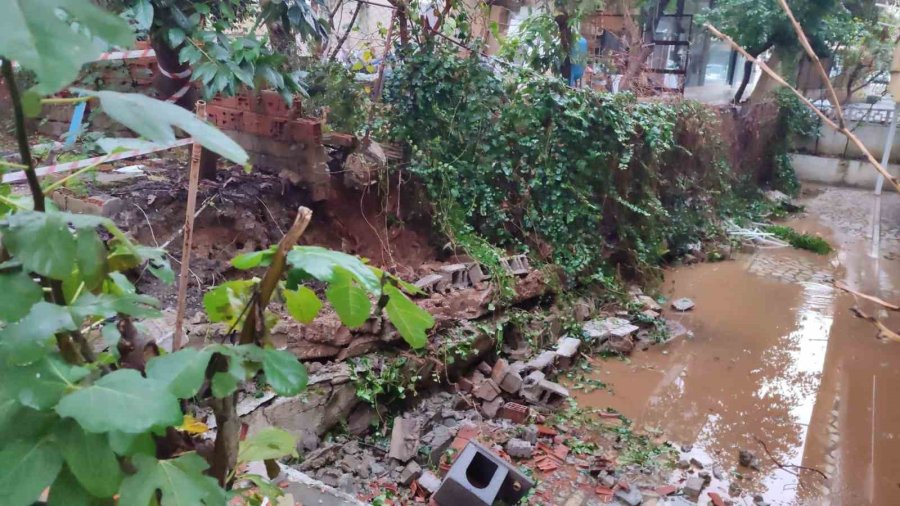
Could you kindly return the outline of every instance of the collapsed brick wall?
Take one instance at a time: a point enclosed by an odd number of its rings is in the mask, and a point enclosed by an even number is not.
[[[308,187],[314,202],[328,198],[329,188],[329,176],[327,168],[327,157],[322,144],[322,121],[318,119],[304,118],[302,104],[298,99],[289,107],[278,93],[271,91],[263,91],[255,93],[245,91],[233,97],[217,97],[211,100],[207,107],[209,121],[230,136],[247,151],[254,166],[281,174],[293,182]]]

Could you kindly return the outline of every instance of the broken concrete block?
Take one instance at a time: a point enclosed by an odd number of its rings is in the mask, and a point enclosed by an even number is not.
[[[523,429],[522,434],[522,439],[529,442],[533,445],[537,443],[538,433],[538,429],[536,425],[529,425]]]
[[[400,475],[400,483],[405,486],[409,486],[412,482],[420,476],[422,472],[422,468],[414,461],[410,461],[404,468]]]
[[[414,283],[416,287],[428,293],[440,292],[439,285],[444,278],[439,274],[430,274],[420,279]]]
[[[634,486],[630,486],[627,490],[623,488],[618,488],[615,493],[614,496],[618,501],[621,504],[629,506],[638,506],[642,504],[643,500],[642,494],[638,488]]]
[[[391,438],[390,450],[388,456],[396,459],[402,462],[407,462],[415,456],[419,445],[420,435],[420,424],[419,419],[395,417]]]
[[[523,475],[510,464],[500,458],[484,447],[471,440],[450,469],[440,487],[433,497],[434,502],[441,505],[468,505],[489,506],[501,501],[506,504],[516,504],[534,486],[533,482]]]
[[[512,368],[505,359],[498,359],[492,371],[491,378],[502,390],[511,393],[517,393],[520,389],[523,381],[519,373]]]
[[[486,402],[482,403],[482,410],[487,418],[495,418],[503,404],[503,397],[498,396],[491,401]]]
[[[505,450],[509,457],[521,459],[530,458],[533,454],[534,449],[532,443],[518,438],[513,438],[506,443]]]
[[[699,500],[700,495],[704,486],[704,480],[698,476],[689,476],[686,481],[683,487],[683,493],[688,499],[695,502]]]
[[[671,303],[671,307],[676,310],[683,312],[691,310],[695,307],[695,303],[691,299],[687,298],[680,298],[675,300]]]
[[[557,349],[555,352],[557,356],[557,364],[562,368],[566,369],[572,366],[577,356],[581,341],[580,339],[569,337],[561,337],[557,344]]]
[[[472,393],[476,397],[486,401],[492,401],[500,395],[500,388],[492,379],[486,379],[476,386]]]
[[[539,399],[539,403],[547,407],[552,408],[558,407],[562,402],[570,396],[569,391],[560,384],[546,380],[542,380],[538,385],[542,392]]]
[[[646,295],[637,295],[634,300],[645,310],[649,310],[658,312],[662,310],[661,305],[655,300],[651,297]]]
[[[485,362],[481,362],[475,367],[479,370],[478,371],[485,375],[487,377],[488,377],[492,374],[493,370],[493,369],[490,365]]]
[[[419,485],[426,490],[429,494],[433,494],[437,491],[441,484],[441,479],[436,476],[435,474],[428,470],[424,470],[418,480],[417,479]]]
[[[526,370],[530,370],[545,371],[554,365],[558,355],[553,351],[549,350],[545,350],[526,364]]]
[[[569,397],[569,393],[567,389],[557,383],[546,380],[540,371],[534,371],[525,378],[520,395],[530,402],[550,408],[556,407],[565,399]]]
[[[482,281],[491,278],[478,263],[474,263],[469,267],[468,274],[469,280],[474,284],[480,283]]]
[[[444,453],[451,445],[453,438],[449,428],[443,425],[436,425],[432,431],[422,438],[422,443],[430,446],[429,459],[430,463],[437,464]]]
[[[606,319],[594,320],[586,323],[582,328],[585,335],[590,339],[599,343],[603,343],[612,336],[623,337],[628,336],[638,331],[640,328],[632,324],[628,320],[621,318],[604,318]]]

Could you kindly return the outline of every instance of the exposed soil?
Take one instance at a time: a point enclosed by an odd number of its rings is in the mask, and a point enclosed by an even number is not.
[[[418,216],[402,221],[398,217],[402,211],[403,195],[395,191],[384,200],[374,188],[367,192],[348,191],[338,183],[334,183],[330,199],[314,204],[305,192],[273,175],[262,172],[247,174],[234,167],[219,171],[217,181],[201,181],[198,194],[191,264],[192,282],[189,309],[199,309],[199,294],[206,288],[238,275],[228,262],[236,255],[263,248],[276,243],[290,226],[300,205],[313,208],[314,220],[300,243],[318,245],[368,258],[371,263],[413,281],[422,265],[437,259],[437,251],[431,243],[431,229],[426,217]],[[147,176],[109,183],[91,182],[90,194],[103,193],[126,202],[124,210],[115,217],[116,222],[143,244],[155,246],[172,242],[167,248],[175,270],[181,255],[182,232],[187,196],[187,169],[183,154],[172,153],[165,159],[141,160]],[[141,290],[159,298],[165,307],[174,304],[175,286],[162,284],[146,275],[140,282]]]
[[[801,231],[826,232],[838,252],[828,257],[791,249],[761,250],[736,261],[676,268],[668,271],[662,293],[669,298],[691,297],[697,308],[683,315],[682,322],[695,333],[693,339],[677,340],[636,356],[632,361],[606,360],[595,377],[611,385],[611,390],[579,395],[581,405],[613,407],[636,421],[637,426],[658,428],[671,440],[685,445],[683,459],[695,458],[706,466],[724,470],[703,493],[714,491],[728,498],[730,482],[741,489],[730,495],[741,504],[750,504],[757,493],[771,504],[896,504],[900,493],[900,442],[894,433],[900,410],[889,390],[900,378],[895,365],[900,358],[900,345],[877,341],[875,327],[849,313],[855,298],[835,289],[830,282],[832,276],[859,290],[897,301],[900,270],[885,258],[893,258],[900,250],[896,225],[900,216],[900,195],[885,194],[880,256],[870,258],[871,194],[863,191],[829,188],[815,190],[803,201],[810,215],[788,223]],[[759,460],[759,472],[737,465],[741,449],[753,452]],[[900,318],[891,316],[885,323],[897,329]],[[879,311],[868,302],[859,305],[871,314]],[[685,476],[683,471],[675,472],[673,483]],[[822,471],[813,471],[796,469],[797,465]]]

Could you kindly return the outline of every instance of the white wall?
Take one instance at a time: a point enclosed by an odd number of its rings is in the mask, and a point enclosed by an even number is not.
[[[791,154],[791,161],[798,178],[802,181],[819,183],[838,186],[848,186],[872,190],[875,186],[878,174],[873,166],[867,162],[859,160],[851,160],[801,154]],[[900,164],[890,164],[887,168],[890,173],[896,177],[900,177]],[[884,189],[889,190],[893,189],[892,185],[884,184]]]

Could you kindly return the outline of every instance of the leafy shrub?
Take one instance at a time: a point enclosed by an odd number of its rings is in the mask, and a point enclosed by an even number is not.
[[[511,70],[499,73],[475,56],[464,57],[440,45],[429,45],[407,55],[388,81],[385,94],[389,107],[387,136],[410,144],[412,155],[408,171],[417,176],[427,189],[437,220],[447,223],[448,235],[476,235],[501,248],[532,251],[562,267],[573,278],[603,277],[608,270],[624,267],[634,273],[646,271],[667,256],[716,231],[712,223],[717,199],[729,191],[730,170],[724,160],[724,151],[717,129],[718,119],[698,104],[638,102],[631,94],[612,95],[572,89],[559,79]],[[684,149],[684,141],[696,152]]]

